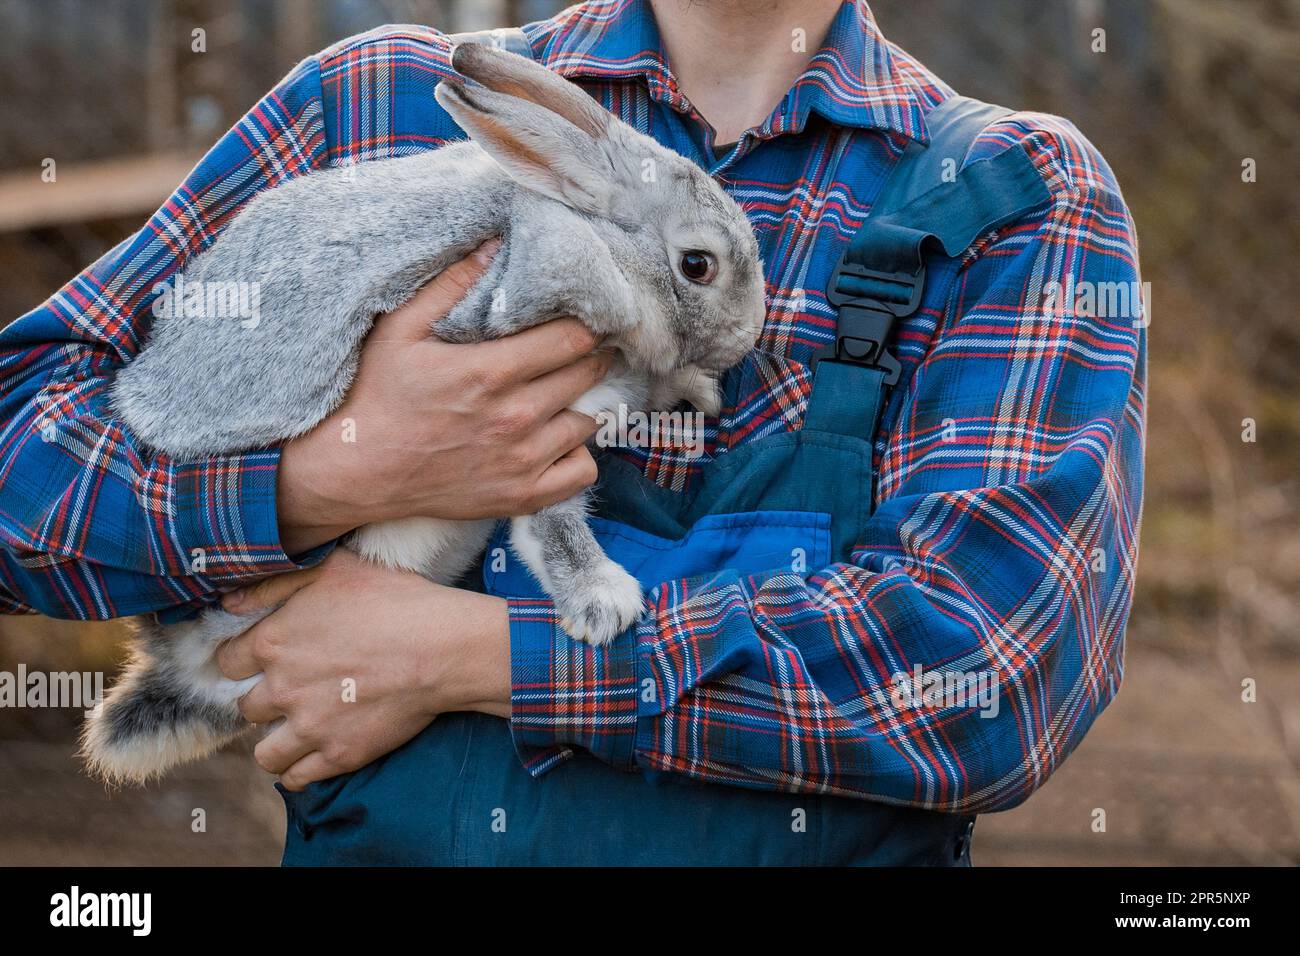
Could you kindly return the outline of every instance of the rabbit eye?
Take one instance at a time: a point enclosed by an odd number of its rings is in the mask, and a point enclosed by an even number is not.
[[[717,273],[717,264],[715,258],[707,252],[693,250],[682,253],[679,266],[682,273],[686,278],[693,282],[704,284],[711,282]]]

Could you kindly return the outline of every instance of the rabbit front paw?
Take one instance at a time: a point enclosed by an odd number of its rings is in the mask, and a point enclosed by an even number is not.
[[[556,608],[561,618],[561,627],[573,638],[597,646],[607,643],[629,628],[640,616],[644,608],[641,586],[625,569],[613,561],[605,560],[590,573],[573,582],[571,592],[555,598]]]

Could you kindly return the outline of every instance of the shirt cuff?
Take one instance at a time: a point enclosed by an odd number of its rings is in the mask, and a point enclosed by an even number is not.
[[[153,488],[169,494],[171,501],[144,501],[149,511],[169,517],[174,545],[185,566],[175,570],[218,584],[239,584],[269,574],[302,569],[320,561],[333,548],[330,543],[293,558],[281,546],[276,499],[280,449],[272,449],[239,455],[219,456],[192,462],[166,462],[163,480],[149,483]],[[148,485],[140,493],[149,496]]]
[[[546,772],[572,756],[575,748],[585,749],[603,761],[623,770],[634,770],[637,723],[637,638],[635,625],[606,645],[596,647],[574,640],[562,631],[552,601],[512,598],[508,600],[512,664],[512,736],[521,762],[534,777]]]

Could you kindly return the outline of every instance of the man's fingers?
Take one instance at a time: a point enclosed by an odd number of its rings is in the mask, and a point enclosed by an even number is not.
[[[216,654],[216,662],[222,674],[230,680],[245,680],[263,671],[254,656],[252,629],[227,641],[218,647]]]
[[[592,352],[599,345],[599,338],[578,320],[571,318],[560,318],[505,337],[471,345],[478,361],[495,370],[507,372],[509,381],[526,382],[569,365]]]
[[[258,724],[267,724],[286,715],[272,704],[272,694],[266,681],[262,680],[256,685],[238,701],[238,706],[242,715],[249,723]]]
[[[553,416],[539,429],[536,439],[539,447],[545,459],[554,462],[586,443],[599,428],[599,424],[593,417],[566,409]]]
[[[579,446],[561,457],[539,478],[535,489],[537,497],[546,505],[565,500],[592,484],[596,480],[598,472],[593,458],[585,446]]]
[[[485,272],[500,246],[500,238],[494,238],[484,243],[466,257],[450,265],[427,283],[406,303],[395,311],[377,319],[371,337],[385,340],[414,341],[429,339],[436,322],[445,316],[466,294]]]
[[[574,362],[534,379],[522,388],[520,393],[529,406],[538,409],[539,413],[549,416],[567,408],[588,391],[603,382],[614,361],[614,355],[609,352],[596,352],[585,355]]]
[[[252,614],[279,605],[299,590],[316,579],[321,572],[321,565],[304,570],[278,575],[252,585],[228,593],[222,597],[222,607],[230,613],[243,615]]]
[[[259,766],[270,773],[279,775],[313,750],[313,746],[300,738],[293,732],[287,722],[282,722],[270,734],[257,744],[254,751],[254,757]]]
[[[292,792],[301,791],[311,783],[338,775],[340,771],[332,766],[320,751],[313,751],[302,758],[281,774],[280,783],[286,789]]]

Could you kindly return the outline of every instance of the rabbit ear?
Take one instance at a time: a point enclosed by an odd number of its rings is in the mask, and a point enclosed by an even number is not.
[[[453,47],[451,54],[452,67],[459,73],[491,90],[525,100],[559,115],[588,135],[596,137],[604,136],[614,118],[581,89],[533,60],[488,45],[476,43],[460,43]]]
[[[583,212],[603,216],[609,213],[614,193],[615,173],[607,155],[591,135],[554,112],[520,98],[480,86],[469,87],[457,78],[446,78],[434,89],[438,102],[467,133],[520,184]]]

